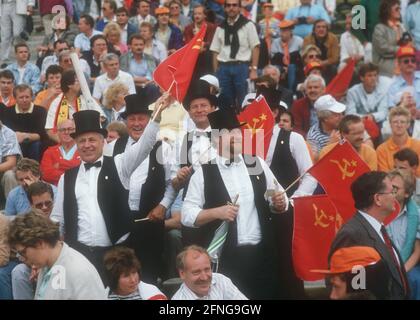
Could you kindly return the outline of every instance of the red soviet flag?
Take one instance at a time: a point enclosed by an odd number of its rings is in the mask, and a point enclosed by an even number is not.
[[[237,116],[240,123],[247,123],[242,126],[243,142],[243,154],[256,155],[264,159],[267,153],[272,135],[275,122],[272,112],[265,99],[261,94]]]
[[[342,216],[345,223],[355,212],[354,203],[350,187],[353,181],[354,181],[361,175],[371,170],[366,163],[361,159],[359,155],[349,142],[346,141],[341,144],[339,143],[312,167],[307,171],[316,178],[330,198]]]
[[[346,65],[331,81],[327,86],[325,90],[326,94],[332,95],[335,99],[340,100],[346,93],[351,82],[356,63],[354,59],[349,59]]]
[[[328,255],[331,244],[336,234],[343,222],[341,216],[327,194],[319,195],[294,198],[294,226],[292,252],[294,267],[297,277],[306,281],[316,281],[324,278],[324,275],[311,272],[311,270],[318,269],[328,269]]]
[[[158,65],[153,74],[154,81],[165,91],[169,91],[170,95],[178,101],[182,103],[190,84],[193,73],[201,47],[202,47],[203,39],[206,33],[207,25],[204,23],[199,31],[189,43],[172,54]]]

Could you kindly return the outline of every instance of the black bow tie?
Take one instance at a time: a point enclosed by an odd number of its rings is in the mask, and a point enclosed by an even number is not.
[[[93,167],[95,167],[100,168],[101,166],[101,161],[97,161],[93,163],[86,163],[84,164],[85,168],[86,172],[87,171]]]
[[[196,131],[194,134],[195,137],[200,137],[202,136],[210,138],[211,136],[211,132],[208,132]]]

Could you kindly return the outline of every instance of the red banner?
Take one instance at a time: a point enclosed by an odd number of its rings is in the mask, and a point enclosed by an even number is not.
[[[332,95],[335,99],[340,100],[346,93],[350,85],[353,75],[356,63],[354,59],[349,59],[346,65],[331,81],[327,86],[325,90],[326,94]]]

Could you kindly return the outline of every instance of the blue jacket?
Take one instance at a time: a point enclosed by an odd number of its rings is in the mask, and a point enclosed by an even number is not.
[[[24,72],[22,83],[27,84],[32,88],[34,95],[42,89],[42,85],[40,82],[40,71],[38,67],[34,64],[29,62],[26,64],[26,68]],[[13,63],[9,65],[8,65],[6,69],[11,71],[13,73],[15,80],[15,85],[20,84],[18,81],[20,77],[17,63]]]

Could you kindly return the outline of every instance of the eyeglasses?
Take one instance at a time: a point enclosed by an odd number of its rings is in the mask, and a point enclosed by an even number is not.
[[[401,61],[403,64],[407,64],[411,63],[414,64],[416,63],[416,59],[414,58],[404,58],[406,59],[402,59]]]
[[[379,192],[376,194],[383,195],[387,195],[392,194],[394,196],[397,194],[398,190],[396,187],[393,187],[392,191],[388,192]]]
[[[240,5],[237,3],[227,3],[226,2],[225,7],[237,7]]]
[[[75,130],[75,128],[59,128],[58,131],[61,132],[66,132],[73,133]]]
[[[391,124],[395,125],[398,124],[403,124],[403,125],[408,123],[408,121],[404,120],[395,120],[391,121]]]
[[[41,202],[34,205],[35,208],[38,209],[43,209],[44,207],[48,209],[52,207],[53,203],[53,202],[49,200],[47,201]]]
[[[16,249],[15,252],[16,250],[16,257],[22,261],[26,260],[26,253],[27,247],[24,247],[24,249],[19,251],[19,250]]]
[[[318,54],[314,55],[308,55],[308,58],[312,59],[316,58],[320,58],[320,55],[316,55]]]

